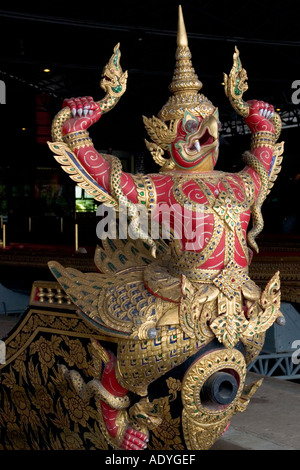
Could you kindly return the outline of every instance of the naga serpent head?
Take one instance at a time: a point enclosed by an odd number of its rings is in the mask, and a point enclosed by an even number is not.
[[[103,90],[107,93],[112,96],[119,97],[125,92],[128,74],[127,71],[123,73],[120,63],[120,59],[121,53],[119,48],[120,44],[119,43],[114,47],[114,52],[111,57],[109,61],[105,66],[102,72],[101,80],[100,85]]]

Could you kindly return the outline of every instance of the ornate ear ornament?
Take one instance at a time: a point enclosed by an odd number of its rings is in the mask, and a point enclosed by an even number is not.
[[[153,158],[155,162],[156,163],[162,167],[161,171],[169,170],[174,168],[176,166],[175,165],[174,161],[169,158],[167,159],[163,157],[164,151],[163,149],[156,144],[152,142],[150,142],[145,139],[145,143]]]
[[[154,142],[160,147],[164,150],[167,150],[169,145],[173,142],[176,137],[177,133],[177,128],[178,120],[171,122],[169,127],[160,119],[154,116],[150,118],[143,116],[143,121],[146,129],[149,135]]]

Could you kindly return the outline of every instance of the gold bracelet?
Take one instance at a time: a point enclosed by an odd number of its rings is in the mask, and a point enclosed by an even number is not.
[[[63,137],[64,142],[68,145],[71,150],[77,149],[88,146],[93,145],[93,143],[89,135],[88,131],[77,131],[68,134]]]
[[[252,135],[251,144],[251,149],[257,148],[260,147],[265,147],[273,149],[275,142],[275,136],[272,132],[264,131],[259,131],[261,132],[257,132]]]

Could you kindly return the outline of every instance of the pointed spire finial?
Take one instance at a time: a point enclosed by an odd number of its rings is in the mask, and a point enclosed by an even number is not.
[[[181,4],[179,5],[178,14],[177,47],[175,57],[175,68],[171,84],[169,86],[172,95],[160,111],[158,115],[159,119],[165,122],[173,119],[182,118],[187,110],[194,114],[204,117],[213,113],[215,109],[209,100],[199,93],[202,87],[202,84],[195,71],[192,64],[192,56],[188,45],[188,41]]]
[[[179,5],[178,14],[178,20],[177,39],[177,46],[188,46],[188,40],[185,26],[182,9],[181,5]]]

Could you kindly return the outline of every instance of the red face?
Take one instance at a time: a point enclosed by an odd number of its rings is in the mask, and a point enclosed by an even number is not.
[[[176,139],[170,144],[169,149],[170,156],[178,167],[186,169],[192,169],[198,166],[200,163],[210,159],[214,168],[217,161],[219,144],[218,135],[218,111],[216,110],[213,114],[205,118],[199,116],[195,116],[186,110],[186,112],[183,119],[178,123]]]

